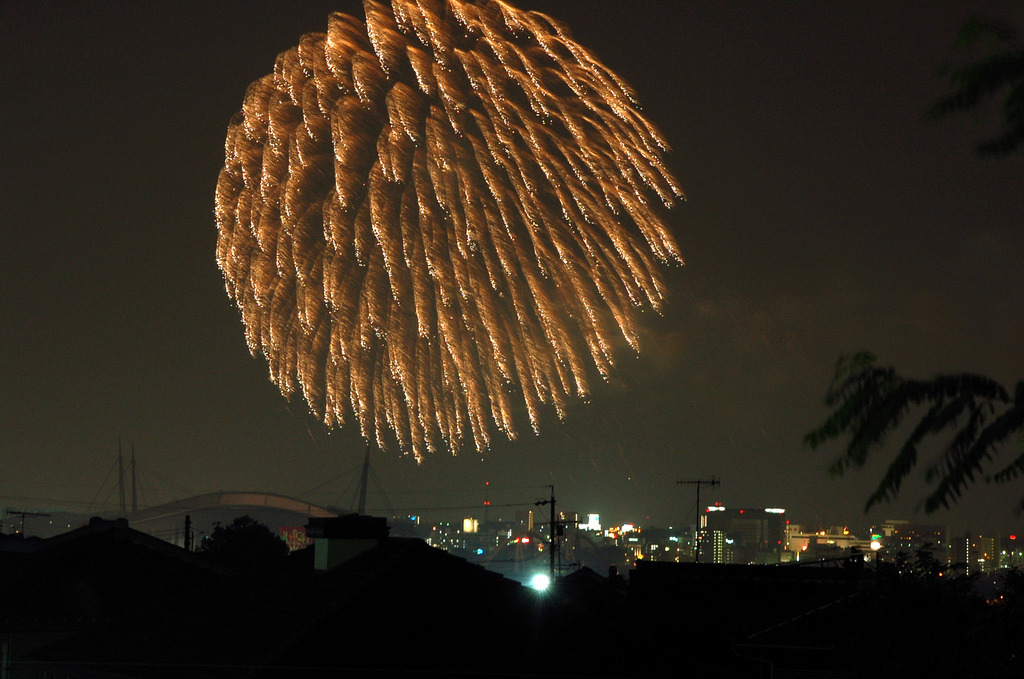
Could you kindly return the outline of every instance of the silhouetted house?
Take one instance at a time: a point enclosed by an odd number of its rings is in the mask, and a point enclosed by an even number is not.
[[[31,549],[0,551],[0,574],[3,580],[2,633],[11,654],[4,670],[11,679],[127,677],[385,676],[399,672],[426,676],[583,674],[591,677],[629,674],[630,665],[620,653],[610,657],[586,650],[612,641],[638,647],[642,642],[626,629],[556,590],[542,594],[413,538],[387,538],[386,523],[357,516],[324,523],[318,543],[329,557],[320,571],[313,566],[321,560],[311,548],[290,555],[291,568],[234,572],[208,565],[202,558],[133,530],[123,521],[95,520],[83,529],[43,541]]]
[[[110,521],[94,518],[87,526],[44,540],[20,540],[8,538],[0,542],[0,631],[6,647],[5,655],[10,677],[39,676],[48,670],[53,677],[72,676],[68,668],[81,666],[85,662],[95,663],[99,675],[109,660],[130,657],[129,650],[97,656],[84,641],[98,635],[113,643],[125,625],[134,625],[140,630],[155,630],[165,617],[161,611],[166,602],[174,601],[219,581],[222,575],[192,555],[165,542],[129,528],[125,519]]]
[[[842,659],[851,650],[842,616],[869,599],[873,579],[865,575],[863,562],[850,560],[798,565],[746,565],[675,563],[639,561],[630,575],[627,605],[631,622],[656,646],[672,645],[707,672],[718,672],[718,676],[769,677],[797,676],[850,677]],[[810,674],[786,675],[786,669],[811,670]],[[823,625],[825,617],[840,625]]]
[[[533,676],[558,672],[588,676],[620,676],[630,666],[619,654],[611,658],[593,650],[595,642],[631,639],[629,631],[556,591],[539,593],[501,575],[412,538],[386,538],[383,525],[363,517],[345,517],[309,523],[308,533],[317,536],[316,548],[332,555],[351,554],[319,575],[315,588],[324,605],[260,676],[280,676],[285,670],[306,674],[327,669],[349,676],[386,677],[389,673],[422,676]],[[317,551],[318,568],[329,558]]]
[[[374,517],[355,514],[349,514],[343,516],[328,518],[310,518],[306,531],[307,537],[315,539],[315,568],[319,571],[327,571],[377,546],[389,536],[389,528],[384,517]]]
[[[745,566],[639,561],[627,582],[583,568],[541,593],[413,538],[392,538],[383,519],[352,516],[310,522],[318,547],[298,551],[266,568],[214,566],[203,558],[129,528],[125,521],[94,520],[86,527],[47,540],[0,539],[0,674],[5,679],[193,678],[447,676],[677,676],[745,678],[961,676],[1024,676],[1024,624],[1018,604],[990,604],[972,593],[969,582],[904,574],[893,566],[881,577],[856,560],[811,565]]]

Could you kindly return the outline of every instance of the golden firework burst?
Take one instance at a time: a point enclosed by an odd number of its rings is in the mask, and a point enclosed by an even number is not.
[[[241,311],[250,351],[265,356],[272,380],[288,398],[300,389],[312,412],[329,426],[341,426],[354,416],[364,437],[385,448],[388,431],[416,458],[444,447],[457,452],[468,431],[478,450],[487,449],[494,428],[514,440],[513,410],[523,405],[535,432],[544,403],[563,416],[568,398],[588,395],[588,373],[609,374],[617,334],[639,351],[636,312],[645,307],[660,309],[664,293],[658,262],[682,262],[662,214],[682,193],[662,159],[668,144],[640,112],[633,91],[552,18],[495,0],[365,0],[365,22],[340,12],[330,15],[326,33],[309,34],[277,59],[273,73],[253,83],[228,128],[225,163],[216,190],[217,258],[229,293]]]

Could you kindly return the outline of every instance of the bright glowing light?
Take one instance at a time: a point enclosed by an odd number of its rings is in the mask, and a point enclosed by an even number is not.
[[[870,548],[875,551],[879,550],[882,546],[881,542],[877,540],[873,540],[870,544]]]
[[[550,585],[550,579],[548,575],[544,574],[535,574],[531,580],[530,585],[533,589],[540,591],[546,590]]]
[[[365,21],[337,12],[328,17],[326,33],[309,33],[277,59],[274,71],[251,84],[226,133],[225,162],[216,186],[217,262],[241,315],[249,351],[266,359],[272,381],[288,399],[300,395],[327,427],[354,425],[381,449],[396,446],[418,460],[431,451],[457,452],[470,439],[479,452],[489,448],[494,429],[511,440],[518,436],[513,414],[521,409],[535,433],[544,407],[564,418],[569,400],[589,396],[591,380],[609,377],[619,343],[639,350],[638,316],[646,309],[661,310],[665,288],[659,265],[683,262],[664,215],[683,194],[663,159],[668,144],[640,111],[632,90],[552,19],[499,2],[394,0],[364,3]]]
[[[766,508],[764,511],[767,513],[779,514],[783,514],[786,510],[782,508]]]

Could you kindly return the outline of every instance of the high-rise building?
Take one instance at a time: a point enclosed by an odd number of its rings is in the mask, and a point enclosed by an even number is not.
[[[528,531],[534,531],[535,515],[535,511],[531,509],[529,510],[519,510],[515,512],[515,519],[518,525]]]
[[[715,563],[758,564],[779,563],[785,542],[785,526],[784,509],[774,508],[727,508],[720,505],[708,506],[701,519],[704,536],[703,545],[709,546]],[[702,545],[702,562],[705,549]]]
[[[965,574],[971,574],[992,572],[1003,566],[1000,562],[1002,541],[998,535],[973,535],[968,531],[964,536],[953,541],[951,562],[965,566]]]
[[[978,535],[975,541],[975,547],[976,561],[978,572],[985,573],[993,572],[999,569],[1000,565],[998,548],[1000,544],[1000,540],[999,536],[985,535]]]

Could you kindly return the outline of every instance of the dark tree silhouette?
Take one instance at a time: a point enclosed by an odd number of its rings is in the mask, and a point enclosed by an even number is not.
[[[246,570],[259,570],[273,567],[280,564],[288,553],[288,545],[262,523],[246,515],[236,518],[228,526],[217,526],[211,535],[201,542],[199,551],[212,561],[231,567]]]
[[[895,499],[903,481],[918,463],[921,446],[929,437],[947,434],[949,438],[926,469],[926,480],[935,485],[923,503],[926,512],[953,505],[965,490],[979,478],[1003,482],[1015,479],[1024,472],[1024,446],[1014,459],[991,474],[989,468],[1007,440],[1024,430],[1024,380],[1018,383],[1012,396],[999,384],[987,377],[967,373],[942,375],[930,380],[909,379],[898,375],[893,367],[878,367],[872,354],[863,353],[840,359],[824,403],[834,410],[820,427],[806,435],[805,443],[814,449],[833,439],[848,437],[846,449],[830,468],[832,476],[840,476],[852,467],[863,467],[872,449],[882,446],[909,417],[917,418],[880,483],[867,501],[865,511],[878,502]]]
[[[944,117],[952,114],[975,110],[991,99],[1001,97],[1002,128],[997,136],[981,141],[976,148],[981,155],[1004,155],[1018,150],[1024,142],[1024,48],[1019,43],[1015,31],[1005,23],[988,19],[973,19],[962,29],[958,43],[959,65],[950,65],[945,69],[953,92],[935,103],[929,112],[934,117]]]
[[[926,469],[925,479],[934,486],[923,502],[926,513],[955,504],[966,489],[982,477],[985,481],[1008,482],[1024,474],[1024,436],[1020,437],[1019,454],[1009,463],[992,471],[993,458],[1001,452],[1007,440],[1024,433],[1024,381],[1018,382],[1012,395],[992,378],[973,374],[943,374],[931,380],[908,379],[897,374],[893,367],[878,367],[871,353],[840,358],[824,402],[834,410],[822,425],[805,436],[805,443],[814,449],[833,439],[848,438],[845,450],[829,469],[833,477],[864,465],[872,449],[882,446],[908,418],[917,418],[879,484],[866,502],[865,511],[881,501],[891,501],[897,496],[903,481],[919,462],[920,447],[927,438],[945,433],[949,438]],[[928,113],[936,118],[979,109],[986,102],[1001,97],[1002,124],[998,135],[978,143],[977,152],[982,155],[1007,155],[1024,147],[1024,51],[1008,24],[988,19],[975,19],[964,25],[957,43],[962,64],[946,68],[952,92],[933,104]],[[1024,498],[1016,509],[1024,512]]]

